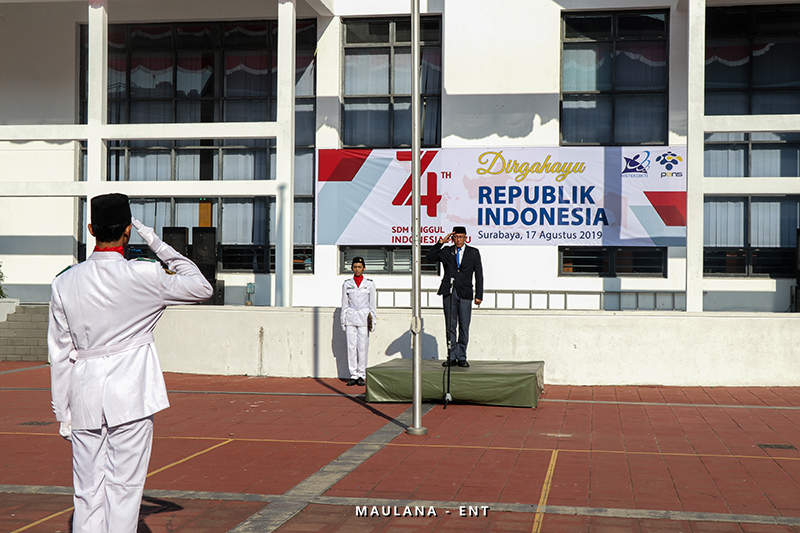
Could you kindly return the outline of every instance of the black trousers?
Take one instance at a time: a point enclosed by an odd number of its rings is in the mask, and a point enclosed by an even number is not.
[[[461,299],[455,290],[451,295],[443,296],[443,307],[445,318],[446,326],[449,330],[450,348],[449,358],[458,361],[467,361],[466,352],[469,339],[469,330],[471,319],[472,303],[472,299]]]

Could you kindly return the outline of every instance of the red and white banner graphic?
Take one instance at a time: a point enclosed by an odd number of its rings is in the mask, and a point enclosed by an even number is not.
[[[644,149],[640,147],[474,148],[422,150],[421,160],[422,245],[431,245],[457,225],[466,227],[472,244],[490,245],[684,246],[686,233],[686,179],[685,146]],[[358,245],[399,245],[411,243],[411,152],[407,150],[318,150],[316,236],[317,244]]]

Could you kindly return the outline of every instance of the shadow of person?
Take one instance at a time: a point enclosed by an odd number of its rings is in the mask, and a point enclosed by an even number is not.
[[[407,330],[399,337],[390,343],[384,352],[386,356],[392,356],[398,354],[404,359],[412,359],[412,334],[410,330]],[[438,342],[435,336],[426,333],[424,327],[425,319],[422,319],[423,326],[421,340],[421,350],[422,348],[421,358],[434,360],[438,359]]]
[[[143,502],[140,507],[139,518],[137,528],[137,533],[152,533],[152,531],[145,522],[145,518],[152,515],[163,513],[182,511],[184,508],[176,503],[147,496],[143,496]],[[74,510],[68,521],[68,532],[73,533]]]

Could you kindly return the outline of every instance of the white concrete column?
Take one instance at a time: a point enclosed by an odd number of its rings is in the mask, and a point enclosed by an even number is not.
[[[275,306],[292,307],[293,261],[294,193],[295,121],[296,0],[279,0],[278,11],[278,87],[277,114],[278,132],[276,154],[276,174],[277,184],[276,207],[276,277]]]
[[[107,87],[108,11],[107,0],[88,0],[88,15],[89,46],[88,55],[88,90],[87,175],[87,220],[91,220],[91,208],[89,198],[103,192],[103,185],[106,180],[107,160],[107,145],[101,136],[103,128],[107,123]],[[94,238],[87,232],[87,255],[94,246]]]
[[[691,312],[701,312],[703,308],[703,255],[704,233],[704,118],[705,26],[705,0],[688,0],[688,86],[687,149],[687,230],[686,263],[686,311]]]
[[[341,149],[340,125],[341,105],[340,93],[341,89],[343,68],[342,63],[342,36],[341,19],[337,17],[318,17],[318,31],[317,52],[315,64],[317,75],[316,107],[317,123],[316,146],[321,149]]]

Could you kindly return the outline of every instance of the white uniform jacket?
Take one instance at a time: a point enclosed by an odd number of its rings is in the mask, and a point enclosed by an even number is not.
[[[367,317],[371,314],[373,327],[374,328],[377,319],[376,302],[376,291],[374,282],[364,277],[359,288],[352,276],[344,281],[342,288],[342,300],[341,323],[342,327],[349,325],[354,326],[368,326]]]
[[[71,421],[72,429],[100,429],[104,419],[110,428],[149,416],[169,406],[166,388],[152,335],[157,322],[167,306],[205,301],[212,295],[212,288],[194,263],[167,245],[158,255],[175,274],[168,274],[157,261],[127,260],[116,251],[95,252],[84,262],[74,266],[56,277],[52,284],[48,338],[53,406],[58,421]]]

